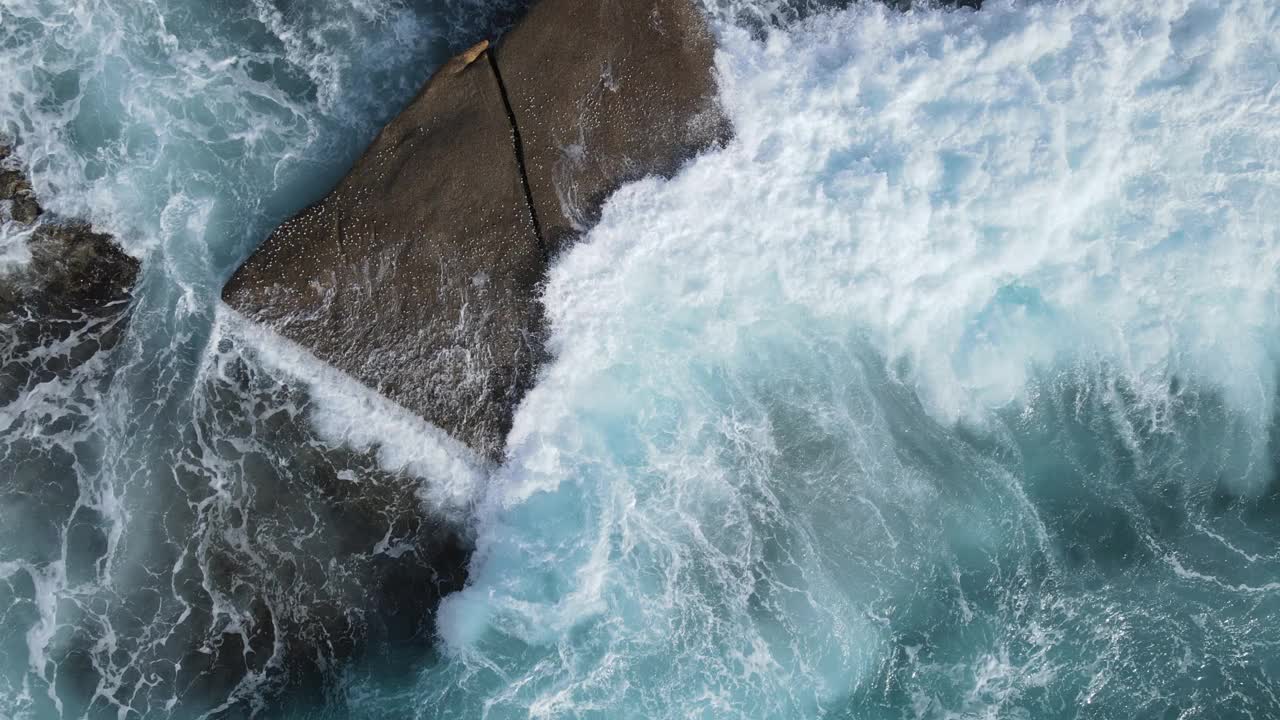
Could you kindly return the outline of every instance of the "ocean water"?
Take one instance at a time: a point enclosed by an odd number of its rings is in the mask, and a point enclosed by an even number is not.
[[[517,414],[505,461],[496,467],[217,306],[219,283],[277,220],[316,197],[446,53],[510,19],[485,3],[6,0],[0,6],[0,120],[52,207],[102,223],[147,263],[133,319],[120,347],[0,408],[0,717],[619,718],[1264,718],[1280,716],[1280,492],[1276,484],[1280,237],[1280,7],[1269,0],[988,2],[982,10],[753,2],[710,3],[722,97],[737,135],[669,180],[645,179],[616,193],[597,227],[554,263],[544,291],[553,357]],[[424,536],[444,560],[471,552],[467,578],[435,578],[442,601],[434,617],[414,575],[403,612],[364,591],[390,559]],[[333,647],[335,617],[358,627],[369,651],[299,671],[288,644]],[[193,680],[192,660],[242,657],[234,678]],[[4,227],[5,262],[22,263],[16,228]],[[302,489],[310,505],[277,500]],[[417,507],[439,523],[412,525]],[[394,642],[407,626],[419,642]]]

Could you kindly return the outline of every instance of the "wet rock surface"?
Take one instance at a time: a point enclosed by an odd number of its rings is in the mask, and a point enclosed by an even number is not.
[[[24,173],[9,162],[9,146],[0,146],[0,201],[8,205],[9,218],[20,226],[17,233],[29,233],[24,241],[31,258],[23,266],[0,275],[0,407],[19,399],[32,386],[66,373],[118,342],[127,314],[131,292],[139,274],[139,262],[122,251],[109,236],[94,231],[87,223],[52,218],[42,210]]]
[[[442,67],[408,108],[384,129],[345,179],[331,194],[282,225],[227,283],[222,296],[230,306],[306,347],[319,357],[435,423],[481,452],[496,457],[521,390],[529,383],[539,345],[535,288],[542,275],[544,256],[530,211],[502,95],[488,58],[487,44],[481,44]]]
[[[0,201],[8,201],[10,205],[10,215],[13,220],[25,224],[34,223],[43,211],[36,199],[32,186],[20,169],[10,162],[11,148],[7,145],[0,144]]]
[[[31,716],[58,716],[45,690],[54,687],[65,717],[243,718],[276,716],[286,701],[305,715],[308,704],[333,701],[344,670],[353,667],[408,671],[432,653],[435,610],[442,596],[463,586],[469,548],[455,526],[424,511],[417,479],[380,467],[375,452],[337,449],[310,431],[312,406],[305,390],[264,371],[245,350],[224,340],[209,360],[196,405],[173,416],[122,418],[118,427],[90,422],[86,411],[121,392],[110,384],[110,371],[77,373],[68,403],[50,415],[51,398],[38,397],[0,432],[0,465],[14,472],[0,482],[0,540],[7,566],[0,574],[0,689],[29,688]],[[167,450],[152,465],[115,454],[119,433],[152,432]],[[40,673],[30,671],[26,633],[50,633]],[[51,425],[74,431],[78,441],[69,446],[23,429]],[[126,515],[113,508],[112,498],[129,508]]]
[[[713,67],[714,42],[698,8],[687,2],[668,0],[545,0],[533,6],[525,18],[503,37],[495,56],[522,138],[529,183],[545,238],[553,254],[562,250],[598,221],[603,202],[621,185],[652,174],[669,176],[691,157],[727,139],[730,128],[718,105]]]
[[[671,173],[690,156],[724,138],[729,129],[716,104],[711,41],[702,15],[688,0],[541,0],[493,50],[483,43],[442,67],[413,102],[385,128],[348,175],[327,197],[282,225],[228,281],[222,298],[234,309],[305,347],[317,356],[435,424],[487,458],[500,461],[514,411],[542,358],[542,319],[537,294],[548,260],[597,219],[601,204],[619,185],[651,173]]]
[[[0,696],[26,699],[32,716],[234,718],[272,712],[284,686],[301,690],[293,702],[330,699],[339,669],[351,663],[395,665],[401,654],[420,658],[432,651],[434,611],[442,595],[462,587],[469,549],[455,525],[424,510],[417,479],[379,467],[375,452],[336,448],[313,435],[306,390],[266,373],[249,352],[224,339],[207,355],[192,408],[161,401],[143,340],[126,332],[133,313],[141,263],[85,223],[60,220],[43,211],[19,169],[5,165],[0,195],[6,210],[20,200],[34,203],[33,224],[12,213],[6,230],[30,257],[0,276],[0,549]],[[161,462],[142,462],[122,452],[122,437],[149,437]],[[149,407],[139,416],[114,414],[114,405]],[[44,658],[32,670],[30,636]]]

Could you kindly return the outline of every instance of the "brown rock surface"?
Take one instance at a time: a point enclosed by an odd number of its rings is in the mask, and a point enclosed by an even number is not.
[[[543,254],[534,230],[501,94],[483,43],[442,67],[413,102],[383,130],[334,192],[281,226],[227,283],[222,297],[232,307],[306,347],[319,357],[437,424],[482,453],[497,457],[514,407],[534,365],[538,316],[534,289],[543,273]]]
[[[714,42],[698,9],[686,0],[541,0],[502,41],[496,52],[498,65],[523,141],[528,178],[544,235],[553,253],[563,249],[581,232],[595,223],[606,198],[622,184],[651,174],[670,175],[687,159],[728,137],[729,127],[719,108],[713,66]]]
[[[485,456],[499,460],[515,407],[530,383],[541,354],[541,312],[536,293],[550,255],[596,219],[605,197],[623,183],[651,173],[670,173],[694,153],[724,137],[728,128],[716,105],[711,40],[699,11],[687,0],[541,0],[494,51],[483,42],[441,68],[412,103],[386,127],[334,191],[278,228],[226,284],[222,298],[234,309],[302,345],[317,356],[434,423]]]

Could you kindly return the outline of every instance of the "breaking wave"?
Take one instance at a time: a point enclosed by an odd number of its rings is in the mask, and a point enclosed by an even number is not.
[[[149,260],[135,315],[118,350],[0,409],[0,461],[17,476],[0,489],[0,715],[228,716],[240,708],[296,717],[1265,717],[1279,715],[1280,497],[1275,485],[1280,177],[1280,9],[1267,0],[990,2],[982,10],[746,2],[713,4],[722,95],[736,138],[668,180],[647,179],[620,190],[590,235],[554,263],[545,291],[553,358],[518,411],[505,464],[494,468],[215,308],[218,283],[272,224],[319,193],[433,64],[478,31],[476,7],[363,1],[312,4],[81,2],[64,11],[19,0],[0,6],[4,97],[18,98],[0,116],[55,209],[89,214]],[[336,687],[277,674],[295,636],[308,648],[360,635],[391,649],[343,664]],[[173,705],[198,649],[241,657],[243,682],[199,688],[204,701]],[[436,548],[411,577],[391,576],[385,560],[413,546]],[[463,548],[472,552],[467,580],[429,576]],[[423,628],[429,602],[394,604],[427,585],[445,600]],[[439,527],[414,525],[412,502],[440,515]],[[299,513],[267,500],[290,492],[309,498]]]
[[[422,716],[446,716],[484,687],[469,712],[491,715],[669,717],[1077,717],[1098,706],[1103,716],[1274,715],[1275,668],[1264,658],[1277,605],[1273,419],[1280,217],[1279,10],[1267,4],[1097,2],[989,4],[980,12],[899,12],[870,2],[755,39],[746,30],[724,29],[718,66],[737,137],[726,150],[697,159],[672,181],[641,181],[616,194],[593,233],[555,266],[546,293],[556,359],[522,407],[510,440],[511,458],[481,506],[470,586],[445,600],[439,628],[453,659],[423,680]]]

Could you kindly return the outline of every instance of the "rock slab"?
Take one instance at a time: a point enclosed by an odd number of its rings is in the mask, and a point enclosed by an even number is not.
[[[406,109],[385,128],[335,190],[276,230],[224,286],[223,299],[230,307],[310,350],[313,354],[444,429],[483,456],[499,461],[517,403],[531,384],[543,350],[538,289],[549,259],[598,218],[601,204],[620,184],[653,173],[671,173],[690,156],[727,136],[727,126],[716,102],[712,39],[698,10],[687,0],[541,0],[494,50],[483,42],[441,68]]]
[[[495,455],[534,363],[538,314],[534,292],[545,265],[513,147],[512,130],[485,43],[443,66],[406,110],[390,123],[332,193],[281,226],[226,284],[222,298],[234,309],[263,323],[398,403],[421,414],[482,453]]]

